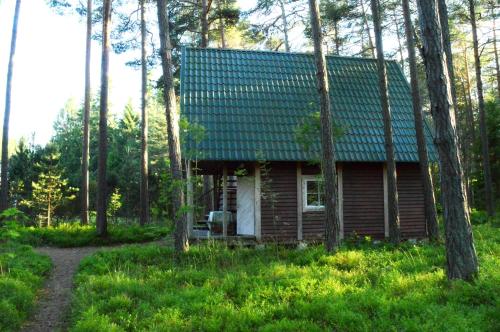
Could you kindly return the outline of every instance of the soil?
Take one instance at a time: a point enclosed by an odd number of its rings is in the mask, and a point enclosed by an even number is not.
[[[66,331],[68,327],[69,311],[72,295],[73,279],[81,260],[99,250],[105,250],[109,247],[89,247],[67,248],[40,247],[35,249],[36,252],[47,255],[52,259],[53,268],[44,288],[41,292],[35,311],[28,322],[23,327],[21,331],[26,332]],[[161,244],[159,241],[151,243]]]

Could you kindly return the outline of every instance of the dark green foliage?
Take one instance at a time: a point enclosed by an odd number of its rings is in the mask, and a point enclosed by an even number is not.
[[[170,233],[170,229],[166,226],[150,225],[142,227],[138,225],[110,225],[108,228],[108,235],[104,238],[97,236],[95,225],[82,226],[76,223],[63,223],[56,227],[44,228],[27,227],[17,229],[18,235],[16,240],[20,243],[36,246],[75,247],[109,245],[127,243],[137,243],[158,240],[162,239]]]
[[[76,280],[77,285],[72,313],[73,331],[110,330],[215,331],[323,331],[327,330],[350,331],[448,331],[452,330],[483,331],[499,329],[500,274],[498,269],[500,250],[500,231],[489,225],[474,226],[482,272],[476,283],[447,282],[444,269],[444,249],[439,245],[422,244],[418,245],[405,244],[397,249],[384,245],[343,246],[335,255],[327,255],[322,247],[312,247],[301,251],[272,246],[261,250],[240,248],[233,250],[214,243],[192,247],[191,251],[182,255],[176,263],[171,249],[154,246],[125,248],[99,253],[82,261]]]
[[[67,187],[79,188],[81,184],[82,113],[82,109],[70,100],[59,114],[54,124],[54,134],[49,144],[45,148],[21,140],[10,161],[11,196],[12,204],[22,210],[34,221],[37,214],[33,208],[18,203],[32,200],[33,183],[38,181],[44,168],[40,167],[52,152],[59,155],[57,167],[62,179],[68,179]],[[121,208],[117,211],[116,216],[130,220],[137,219],[139,208],[140,150],[140,122],[138,114],[129,103],[125,108],[122,115],[109,119],[109,155],[108,166],[109,172],[108,191],[109,195],[118,190],[121,196]],[[149,141],[150,177],[149,175],[152,216],[153,220],[162,220],[169,219],[169,202],[166,198],[171,182],[168,170],[165,119],[162,106],[154,98],[150,98],[148,110],[150,118]],[[91,109],[90,142],[90,210],[95,210],[97,155],[97,126],[98,120],[97,101],[94,101]],[[55,212],[55,221],[73,218],[79,214],[81,199],[65,200]]]
[[[18,244],[10,240],[6,240],[5,236],[7,232],[13,232],[13,226],[7,227],[4,225],[0,230],[0,331],[17,331],[21,325],[26,319],[34,304],[37,290],[41,287],[44,279],[51,267],[51,263],[48,257],[36,254],[29,246]]]
[[[490,156],[491,170],[492,174],[494,197],[496,197],[496,208],[500,213],[500,139],[500,100],[491,96],[485,99],[485,107],[487,131]],[[474,150],[472,155],[475,159],[476,166],[472,174],[472,183],[474,201],[472,205],[476,208],[481,209],[485,208],[484,193],[484,180],[483,169],[480,165],[482,164],[482,159],[479,158],[481,149],[481,143],[479,139],[479,134],[477,134],[474,144]]]

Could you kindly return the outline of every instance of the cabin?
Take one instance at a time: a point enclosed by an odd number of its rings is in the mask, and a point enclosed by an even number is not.
[[[259,241],[321,241],[324,237],[324,202],[319,164],[320,148],[319,134],[314,117],[319,113],[319,98],[316,85],[314,56],[310,54],[218,49],[202,49],[185,47],[182,52],[180,95],[181,112],[189,124],[201,130],[186,134],[182,147],[189,178],[194,174],[211,175],[214,180],[214,201],[212,211],[208,222],[222,221],[222,225],[211,224],[210,231],[203,233],[202,222],[191,211],[188,218],[191,237],[207,236],[238,236],[254,238]],[[387,185],[383,122],[379,91],[376,59],[350,57],[326,56],[327,61],[333,121],[335,125],[335,145],[341,237],[368,236],[374,239],[382,239],[388,235]],[[396,160],[401,229],[403,238],[424,238],[427,234],[424,210],[423,188],[419,167],[410,87],[399,65],[393,61],[386,61]],[[425,126],[430,158],[435,160],[435,150],[429,128]],[[193,204],[193,187],[188,189],[188,203]]]

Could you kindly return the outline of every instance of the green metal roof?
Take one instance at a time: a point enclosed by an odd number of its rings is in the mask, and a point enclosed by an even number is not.
[[[319,111],[319,98],[316,85],[314,56],[310,54],[233,50],[184,48],[182,53],[181,74],[181,112],[190,124],[196,124],[204,128],[203,139],[196,141],[188,136],[183,143],[183,152],[196,151],[199,160],[253,161],[257,160],[280,161],[304,161],[318,159],[320,148],[319,138],[307,149],[297,142],[296,129],[311,114]],[[343,135],[338,138],[335,145],[336,157],[338,161],[385,161],[385,156],[383,123],[380,102],[376,61],[372,59],[347,57],[327,56],[333,121],[343,129]],[[398,162],[418,162],[410,88],[398,64],[393,61],[387,61],[390,100],[396,158]],[[426,131],[431,158],[435,153],[429,129],[426,125]]]

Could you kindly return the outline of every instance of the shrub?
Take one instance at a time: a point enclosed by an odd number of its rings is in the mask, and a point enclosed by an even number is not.
[[[37,254],[28,246],[15,243],[11,241],[0,241],[0,331],[14,331],[18,330],[22,323],[27,317],[33,307],[36,297],[37,290],[42,286],[43,282],[51,267],[51,263],[48,257]],[[2,234],[6,231],[3,227],[0,231]]]
[[[82,226],[77,223],[62,223],[55,227],[37,228],[39,227],[26,227],[17,229],[19,236],[18,241],[22,243],[37,246],[77,247],[84,246],[92,246],[107,245],[125,243],[146,242],[160,239],[166,236],[170,232],[169,228],[162,226],[146,226],[142,227],[138,225],[128,226],[108,226],[108,236],[101,239],[97,234],[94,226]]]
[[[438,331],[461,330],[466,331],[499,330],[498,305],[500,298],[500,273],[498,269],[500,250],[500,230],[488,224],[474,226],[475,238],[481,266],[480,276],[474,283],[448,282],[444,273],[445,258],[443,246],[430,244],[408,245],[397,248],[381,244],[377,247],[357,244],[345,245],[335,254],[327,255],[322,246],[313,246],[300,250],[271,246],[261,250],[242,248],[232,250],[219,243],[209,243],[195,247],[176,259],[172,249],[152,245],[144,247],[135,246],[98,253],[83,260],[76,278],[76,288],[72,311],[73,331],[83,331],[92,329],[186,331],[311,331],[334,330],[345,331],[368,330],[373,331],[400,330]]]

